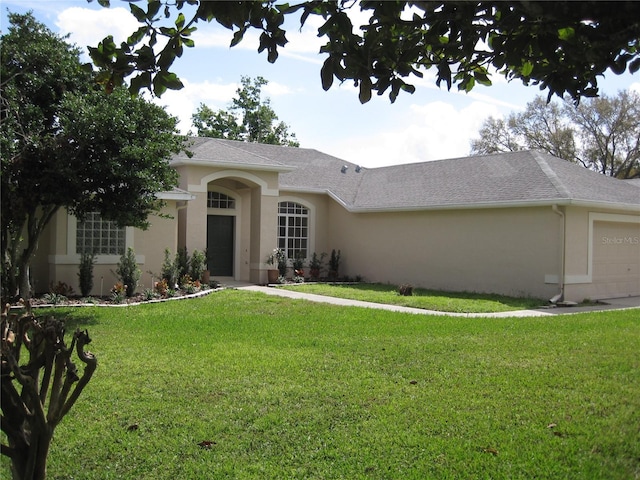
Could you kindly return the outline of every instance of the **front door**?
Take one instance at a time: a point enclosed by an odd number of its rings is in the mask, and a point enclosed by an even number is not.
[[[207,239],[208,263],[208,268],[212,276],[232,277],[234,274],[233,270],[234,260],[234,244],[235,216],[207,215]]]

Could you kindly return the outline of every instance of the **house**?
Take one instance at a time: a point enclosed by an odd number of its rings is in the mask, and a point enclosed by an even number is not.
[[[172,252],[185,245],[189,252],[206,249],[211,257],[210,271],[215,279],[267,283],[267,256],[276,246],[286,249],[289,259],[299,252],[305,257],[334,249],[342,251],[341,274],[374,282],[405,283],[442,290],[488,292],[519,296],[577,301],[640,295],[640,184],[614,179],[538,151],[513,152],[368,169],[315,150],[205,138],[192,138],[188,147],[193,156],[177,155],[171,162],[181,176],[178,190],[160,194],[167,204],[162,214],[151,218],[150,230],[114,229],[97,217],[80,224],[71,216],[61,211],[50,226],[31,270],[36,289],[46,290],[51,282],[63,281],[77,289],[79,252],[83,245],[100,245],[101,251],[94,272],[94,295],[107,293],[116,280],[113,272],[124,247],[133,246],[143,274],[140,288],[150,287],[159,275],[166,247]]]

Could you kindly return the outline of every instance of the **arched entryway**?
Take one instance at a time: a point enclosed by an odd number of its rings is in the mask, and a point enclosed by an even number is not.
[[[224,169],[205,174],[198,178],[197,183],[188,184],[188,190],[197,196],[196,201],[190,202],[181,216],[184,227],[184,241],[189,250],[206,248],[208,268],[212,278],[222,280],[246,281],[260,284],[262,276],[266,276],[267,267],[264,263],[268,252],[273,250],[276,245],[277,188],[277,172],[251,172]]]

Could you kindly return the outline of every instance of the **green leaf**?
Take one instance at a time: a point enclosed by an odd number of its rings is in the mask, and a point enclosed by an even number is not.
[[[184,86],[180,79],[175,73],[166,71],[160,71],[156,76],[154,80],[160,77],[163,84],[168,88],[174,90],[178,90],[183,88]]]
[[[573,27],[565,27],[567,28],[562,28],[558,30],[558,38],[562,40],[567,41],[575,37],[575,31]]]
[[[233,38],[231,42],[230,47],[234,47],[242,41],[246,28],[243,28],[234,33]]]
[[[321,77],[322,87],[325,91],[329,90],[332,85],[334,77],[333,74],[333,62],[331,58],[327,58],[323,64],[321,68],[321,73],[320,71]]]
[[[371,100],[372,92],[372,85],[371,81],[369,77],[365,77],[360,80],[359,99],[362,104],[366,103]]]
[[[522,66],[520,70],[522,76],[527,77],[529,77],[532,72],[534,67],[533,63],[526,61]]]
[[[146,20],[146,12],[142,9],[136,5],[132,3],[130,3],[130,9],[131,13],[135,16],[138,21],[142,23]]]
[[[179,30],[183,28],[185,21],[185,17],[183,13],[180,13],[177,18],[175,22],[176,28]]]
[[[273,46],[268,49],[268,53],[267,58],[269,63],[273,63],[277,60],[278,56],[277,47]]]
[[[158,0],[148,1],[148,11],[147,18],[151,21],[159,11],[161,6],[162,2]]]
[[[490,86],[493,84],[492,83],[487,74],[486,71],[475,71],[474,74],[475,81],[480,84],[486,86]]]
[[[133,93],[133,92],[137,93],[143,88],[151,88],[151,72],[145,72],[133,78],[131,81],[129,90]]]
[[[144,27],[141,27],[133,33],[128,37],[127,42],[130,45],[134,45],[138,43],[143,39],[147,32],[148,27],[146,26],[142,26]]]

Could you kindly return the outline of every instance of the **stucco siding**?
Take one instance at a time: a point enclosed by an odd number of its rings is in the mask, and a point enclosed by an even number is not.
[[[142,273],[139,283],[138,290],[143,290],[147,288],[153,288],[153,282],[159,280],[164,259],[164,253],[165,249],[169,249],[173,258],[178,249],[177,235],[178,231],[177,226],[177,212],[174,201],[173,205],[165,207],[161,212],[173,218],[167,218],[156,215],[149,216],[150,228],[144,231],[136,229],[134,232],[134,250],[137,255],[144,259],[144,264],[139,265]]]
[[[81,294],[78,275],[80,255],[76,253],[74,241],[75,237],[74,226],[77,222],[62,209],[45,232],[47,241],[43,242],[42,249],[38,255],[36,282],[34,286],[36,293],[50,292],[50,285],[62,282],[71,287],[76,295]],[[160,213],[173,218],[166,218],[156,214],[149,216],[150,228],[145,231],[138,229],[129,228],[127,247],[133,247],[142,274],[137,291],[152,287],[152,276],[156,280],[159,275],[164,257],[164,249],[169,248],[173,255],[177,249],[177,215],[176,202],[170,200]],[[115,271],[119,260],[119,256],[97,256],[93,271],[93,288],[91,295],[108,295],[112,287],[118,280]],[[48,278],[46,285],[39,283]],[[43,260],[46,256],[46,264]]]
[[[519,208],[446,211],[350,214],[336,204],[331,211],[331,248],[342,249],[343,273],[352,276],[361,275],[366,281],[387,282],[394,284],[410,283],[416,286],[453,291],[476,291],[549,298],[558,292],[558,285],[545,283],[545,278],[559,274],[560,256],[560,217],[549,208]]]

